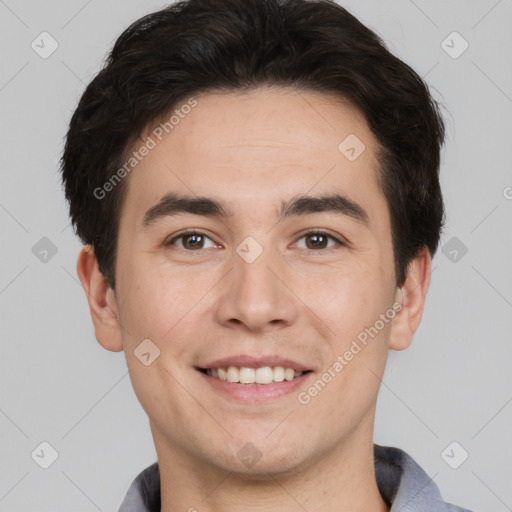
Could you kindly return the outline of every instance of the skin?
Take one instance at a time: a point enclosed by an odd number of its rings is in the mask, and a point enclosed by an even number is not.
[[[411,262],[403,288],[396,287],[388,207],[377,183],[375,152],[378,144],[362,115],[352,107],[323,94],[261,88],[245,93],[208,93],[194,96],[199,104],[140,163],[130,176],[119,228],[115,294],[100,272],[91,246],[83,246],[76,267],[89,301],[97,341],[108,351],[124,351],[134,390],[149,418],[160,468],[162,488],[162,511],[248,511],[272,510],[342,511],[389,511],[377,488],[373,459],[373,433],[376,401],[389,350],[407,349],[420,323],[429,282],[431,260],[426,248]],[[281,355],[309,365],[316,374],[309,384],[292,393],[266,403],[248,404],[218,394],[193,367],[208,361],[240,353]],[[147,231],[141,227],[145,212],[169,192],[212,197],[224,201],[235,215],[225,220],[187,213],[159,219]],[[329,193],[340,192],[362,206],[369,216],[368,227],[350,217],[326,211],[278,221],[276,214],[281,202],[300,195]],[[305,406],[297,401],[297,393],[305,390],[347,350],[358,334],[389,310],[394,302],[402,303],[402,310]],[[338,144],[353,132],[367,147],[355,161],[349,161],[338,149]],[[263,253],[251,264],[242,259],[234,249],[249,235],[263,247]],[[160,356],[149,366],[143,365],[133,352],[148,337],[160,350]],[[163,244],[182,230],[193,228],[207,236],[199,247],[190,249],[190,236],[167,247]],[[316,227],[343,241],[344,247],[331,240],[319,250],[302,232]],[[249,468],[236,455],[248,441],[257,447],[262,459]]]

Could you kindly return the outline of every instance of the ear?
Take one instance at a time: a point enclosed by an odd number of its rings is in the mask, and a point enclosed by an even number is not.
[[[78,257],[77,264],[77,272],[86,294],[95,331],[95,335],[98,342],[106,349],[110,351],[117,352],[123,350],[120,325],[118,321],[118,310],[114,292],[99,269],[98,263],[92,245],[85,245],[82,249]]]
[[[395,298],[396,302],[401,303],[402,307],[396,314],[391,325],[389,348],[393,350],[402,350],[409,347],[412,342],[413,335],[419,326],[422,316],[427,292],[430,284],[431,264],[431,257],[428,249],[425,245],[420,254],[411,261],[408,267],[406,279],[402,287],[397,289],[397,293]]]

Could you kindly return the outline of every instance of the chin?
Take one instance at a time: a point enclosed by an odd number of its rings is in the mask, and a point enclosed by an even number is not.
[[[274,460],[270,460],[264,461],[263,458],[251,468],[245,467],[244,464],[237,463],[236,467],[232,467],[230,471],[242,480],[266,482],[273,481],[276,479],[281,479],[290,475],[298,473],[298,468],[302,466],[299,461],[290,461],[286,464],[283,464],[282,461]]]
[[[220,449],[216,459],[217,466],[221,460],[222,469],[229,471],[243,479],[258,481],[269,481],[273,479],[296,473],[298,467],[303,467],[303,442],[295,442],[289,438],[284,440],[276,437],[276,440],[266,439],[262,436],[253,443],[246,434],[242,440],[235,441],[231,440],[227,449]]]

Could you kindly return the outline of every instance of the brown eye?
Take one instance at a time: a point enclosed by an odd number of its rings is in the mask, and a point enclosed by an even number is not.
[[[180,248],[191,251],[212,247],[214,247],[214,244],[209,237],[201,233],[190,232],[188,233],[182,233],[171,240],[165,244],[166,247],[175,245]],[[210,241],[211,245],[209,246],[205,246],[206,241]]]
[[[328,237],[326,235],[320,234],[315,234],[311,235],[307,235],[305,238],[310,241],[305,243],[309,249],[325,249],[327,246]]]
[[[202,248],[204,244],[204,239],[203,235],[191,234],[193,235],[186,235],[181,238],[185,241],[183,245],[185,249],[193,249]]]
[[[331,235],[327,233],[320,231],[312,231],[303,235],[299,240],[306,240],[305,246],[304,248],[311,250],[321,250],[330,248],[330,247],[338,245],[341,246],[345,245],[344,243]],[[336,242],[329,245],[329,240]]]

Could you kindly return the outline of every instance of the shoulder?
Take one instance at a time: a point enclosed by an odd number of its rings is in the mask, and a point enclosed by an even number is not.
[[[434,482],[413,458],[400,448],[381,446],[374,443],[374,459],[377,484],[382,495],[391,506],[391,512],[399,511],[406,512],[471,512],[469,510],[444,501],[437,486]]]
[[[158,463],[156,462],[138,474],[130,486],[118,511],[119,512],[160,512],[161,503],[160,486],[160,476]]]

